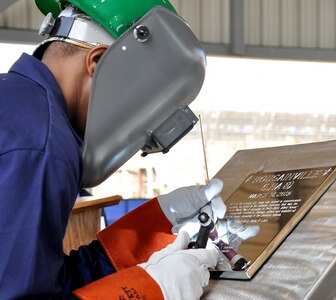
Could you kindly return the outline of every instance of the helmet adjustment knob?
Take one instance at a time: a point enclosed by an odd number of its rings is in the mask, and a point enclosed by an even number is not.
[[[133,35],[136,40],[140,42],[146,42],[148,39],[150,35],[150,32],[147,26],[143,25],[137,25],[133,31]]]
[[[39,35],[41,35],[41,36],[49,34],[52,30],[56,21],[55,17],[54,19],[51,12],[49,12],[45,17],[40,27],[39,31]]]

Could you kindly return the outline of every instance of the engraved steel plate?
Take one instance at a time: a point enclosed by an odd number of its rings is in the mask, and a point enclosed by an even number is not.
[[[329,167],[320,167],[264,173],[255,173],[248,175],[236,190],[226,199],[227,212],[224,219],[216,223],[216,237],[212,241],[222,250],[223,256],[215,271],[211,271],[212,278],[250,279],[283,241],[329,187],[335,179],[336,173],[334,165]]]

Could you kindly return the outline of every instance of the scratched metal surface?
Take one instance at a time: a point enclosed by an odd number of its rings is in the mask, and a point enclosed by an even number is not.
[[[312,299],[321,300],[336,299],[336,182],[334,182],[326,192],[256,274],[250,281],[226,280],[211,280],[201,299],[207,300],[230,299],[270,299],[274,300],[281,299],[291,300]],[[278,169],[284,170],[290,168],[325,166],[331,166],[336,164],[336,141],[286,147],[254,150],[250,151],[246,150],[238,152],[223,168],[216,176],[232,186],[226,185],[227,189],[234,189],[235,182],[260,168],[266,172]],[[243,169],[237,170],[238,165]]]

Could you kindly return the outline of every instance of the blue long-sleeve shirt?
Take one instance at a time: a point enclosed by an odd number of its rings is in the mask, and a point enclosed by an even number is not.
[[[91,245],[83,247],[69,256],[63,254],[62,242],[71,210],[81,187],[82,166],[81,141],[72,128],[67,117],[66,105],[64,97],[53,75],[45,65],[33,56],[23,54],[7,74],[0,74],[0,299],[4,300],[25,297],[35,298],[41,295],[48,297],[67,295],[73,289],[112,272],[113,270],[98,243],[94,241]]]

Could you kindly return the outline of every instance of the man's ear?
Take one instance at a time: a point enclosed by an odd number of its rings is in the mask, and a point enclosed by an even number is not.
[[[107,45],[100,45],[90,50],[86,57],[86,65],[87,71],[90,77],[93,77],[94,72],[96,68],[98,62],[101,57],[104,53],[108,47]]]

